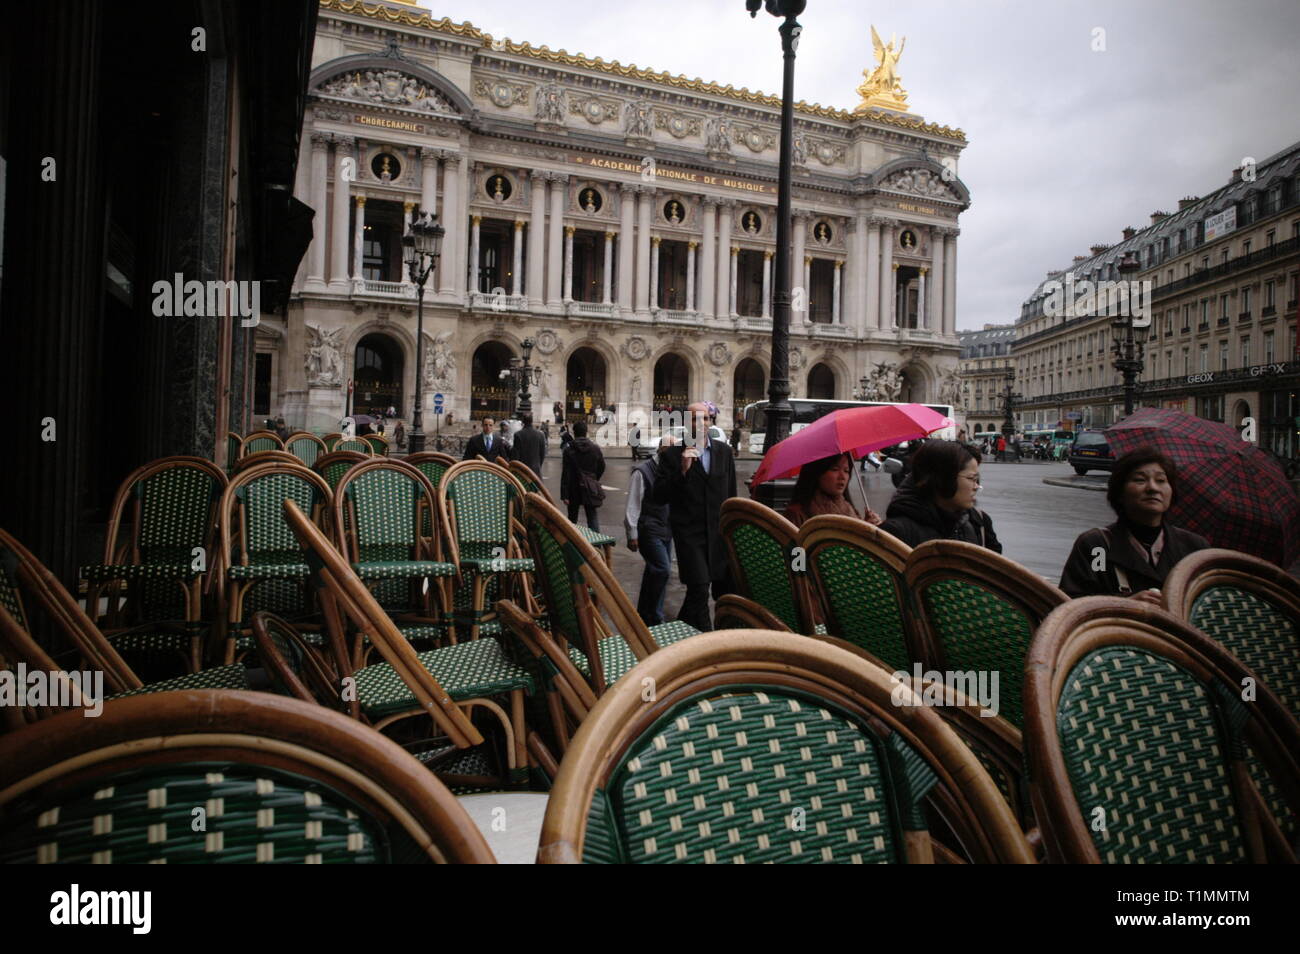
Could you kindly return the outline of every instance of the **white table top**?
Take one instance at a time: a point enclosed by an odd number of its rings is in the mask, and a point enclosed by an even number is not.
[[[496,792],[459,796],[458,800],[484,836],[499,864],[534,864],[548,798],[545,793],[523,792]]]

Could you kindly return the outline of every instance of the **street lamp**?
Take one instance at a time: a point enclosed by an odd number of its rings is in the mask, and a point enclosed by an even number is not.
[[[1015,373],[1014,368],[1008,367],[1005,372],[1004,405],[1003,436],[1006,442],[1008,452],[1012,452],[1015,429],[1014,414],[1014,402],[1023,396],[1013,391],[1015,380]]]
[[[531,405],[530,390],[532,385],[540,383],[542,368],[530,366],[530,358],[535,342],[530,336],[524,339],[521,345],[522,357],[514,356],[510,357],[510,366],[501,370],[499,376],[501,380],[512,379],[518,390],[517,414],[521,415],[525,413],[531,413]]]
[[[765,451],[790,434],[792,409],[788,401],[790,391],[789,378],[790,268],[792,155],[793,135],[793,89],[795,56],[802,28],[795,18],[805,10],[807,0],[746,0],[746,10],[754,18],[762,5],[769,14],[784,19],[779,28],[784,59],[781,116],[775,262],[776,278],[772,301],[773,316],[769,402],[766,412]]]
[[[409,230],[402,238],[406,264],[411,281],[416,285],[417,303],[417,370],[415,386],[415,401],[412,430],[409,436],[411,453],[421,453],[425,446],[425,436],[422,428],[423,418],[423,398],[422,393],[425,349],[423,339],[423,299],[424,287],[438,260],[445,229],[436,222],[436,214],[419,211],[414,217]]]
[[[1116,356],[1113,366],[1123,377],[1125,418],[1133,413],[1137,389],[1137,378],[1144,369],[1143,352],[1150,325],[1150,316],[1146,317],[1141,325],[1136,324],[1130,303],[1135,298],[1129,276],[1139,270],[1140,265],[1135,254],[1131,251],[1126,253],[1117,265],[1126,293],[1121,302],[1121,314],[1114,317],[1111,323],[1114,352]]]

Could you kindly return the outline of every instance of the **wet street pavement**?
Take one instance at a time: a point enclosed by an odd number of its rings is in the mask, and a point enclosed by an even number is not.
[[[1070,478],[1074,473],[1064,462],[993,463],[986,460],[981,466],[982,487],[977,505],[992,518],[994,529],[1003,545],[1003,553],[1056,585],[1074,539],[1085,530],[1112,522],[1114,518],[1103,493],[1072,487],[1044,485],[1043,478]],[[623,518],[633,461],[609,458],[602,482],[607,497],[600,511],[601,530],[619,538],[613,569],[625,592],[635,605],[644,564],[642,557],[626,548]],[[883,515],[895,490],[888,475],[882,474],[863,475],[870,506]],[[556,448],[550,448],[542,477],[549,491],[558,501],[560,462]],[[675,564],[665,603],[668,617],[674,619],[684,593]],[[745,494],[744,482],[758,466],[759,457],[741,459],[737,464],[739,492]],[[856,489],[852,493],[855,505],[858,501]]]

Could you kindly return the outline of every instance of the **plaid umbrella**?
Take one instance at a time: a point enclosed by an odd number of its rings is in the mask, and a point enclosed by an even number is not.
[[[1170,521],[1204,536],[1215,546],[1249,553],[1287,568],[1300,556],[1300,502],[1278,463],[1256,445],[1243,440],[1235,428],[1168,409],[1142,408],[1105,432],[1116,457],[1147,445],[1167,454],[1179,469],[1178,499],[1168,514]]]

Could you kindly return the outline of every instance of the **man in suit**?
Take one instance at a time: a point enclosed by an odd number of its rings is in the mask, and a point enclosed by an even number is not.
[[[486,416],[481,423],[482,430],[480,434],[475,435],[467,442],[463,460],[473,460],[480,454],[489,461],[496,461],[500,459],[508,462],[510,458],[508,446],[494,432],[495,419]]]
[[[539,430],[533,427],[533,417],[531,413],[524,413],[520,415],[522,427],[514,436],[514,442],[511,451],[512,459],[522,462],[540,477],[547,450],[547,441],[545,435]]]
[[[683,446],[666,448],[660,451],[650,498],[655,505],[668,505],[673,539],[676,548],[680,579],[688,590],[677,618],[702,631],[712,630],[709,602],[710,585],[715,600],[731,591],[732,585],[725,547],[720,531],[720,511],[723,501],[736,495],[737,480],[732,450],[725,442],[711,439],[709,429],[717,414],[717,408],[707,401],[689,405],[688,437]]]

